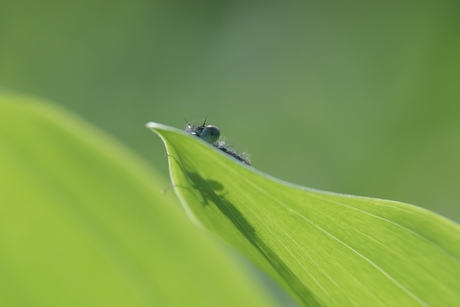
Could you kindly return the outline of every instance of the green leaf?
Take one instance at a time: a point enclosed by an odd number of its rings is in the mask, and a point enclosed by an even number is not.
[[[229,242],[277,280],[303,305],[366,306],[413,306],[426,305],[449,306],[460,306],[460,227],[452,222],[426,210],[399,202],[329,193],[297,186],[277,180],[241,163],[201,140],[176,129],[149,122],[148,126],[165,141],[169,157],[171,177],[176,191],[187,211],[196,220]],[[290,157],[279,157],[280,161]]]
[[[34,99],[4,93],[0,95],[0,306],[216,306],[271,305],[270,298],[225,250],[206,234],[196,229],[178,208],[172,193],[165,195],[160,191],[168,185],[156,175],[152,169],[115,141],[68,113]]]

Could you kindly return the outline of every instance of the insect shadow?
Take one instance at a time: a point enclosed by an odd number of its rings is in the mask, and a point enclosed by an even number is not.
[[[223,215],[227,217],[238,230],[249,239],[251,243],[261,243],[254,228],[234,205],[226,199],[226,193],[224,187],[220,182],[210,179],[206,180],[197,173],[188,172],[187,177],[195,191],[198,191],[201,197],[203,206],[215,205]]]
[[[221,213],[225,216],[250,243],[276,270],[283,279],[287,281],[290,287],[307,306],[317,306],[322,305],[309,290],[279,257],[258,235],[255,228],[251,224],[236,207],[225,196],[229,193],[225,191],[225,186],[217,180],[209,179],[204,178],[197,173],[190,170],[191,168],[182,163],[174,156],[167,154],[167,156],[177,164],[189,182],[190,186],[174,185],[174,189],[184,189],[189,191],[200,201],[203,206],[216,206]]]
[[[255,229],[247,219],[243,215],[226,197],[227,193],[224,186],[218,181],[210,179],[206,179],[196,173],[183,169],[190,183],[192,188],[200,194],[201,202],[204,206],[208,206],[215,205],[219,210],[238,230],[261,254],[279,273],[283,278],[288,281],[293,291],[297,293],[299,297],[308,305],[320,305],[310,291],[267,244],[259,237]]]

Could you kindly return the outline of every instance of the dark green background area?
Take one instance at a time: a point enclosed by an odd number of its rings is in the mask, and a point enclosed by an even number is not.
[[[302,3],[251,1],[59,1],[3,0],[0,4],[0,87],[48,98],[58,102],[120,139],[167,176],[167,165],[164,146],[144,125],[148,120],[178,127],[185,126],[184,117],[190,121],[201,121],[208,115],[208,121],[218,125],[231,144],[250,153],[254,167],[279,178],[302,185],[335,192],[392,199],[419,205],[460,221],[460,5],[458,1],[388,1],[382,2],[340,1],[310,1]]]

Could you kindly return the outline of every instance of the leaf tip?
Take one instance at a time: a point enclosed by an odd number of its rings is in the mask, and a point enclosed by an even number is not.
[[[147,124],[146,122],[146,127],[153,130],[158,127],[158,124],[154,122],[148,122]]]
[[[146,125],[146,127],[156,133],[161,130],[171,130],[171,127],[169,127],[165,125],[154,122],[148,122]]]

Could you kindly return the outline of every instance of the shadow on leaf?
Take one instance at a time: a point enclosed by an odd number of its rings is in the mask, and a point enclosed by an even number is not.
[[[321,305],[310,292],[293,273],[268,245],[261,240],[257,234],[254,227],[250,224],[240,211],[229,201],[225,198],[225,188],[220,182],[209,179],[205,179],[198,174],[194,172],[186,170],[182,165],[181,168],[188,179],[194,191],[200,194],[195,194],[200,202],[205,206],[215,205],[222,214],[231,221],[231,222],[238,230],[262,255],[276,270],[285,280],[289,280],[289,284],[292,289],[306,305],[311,306]]]

